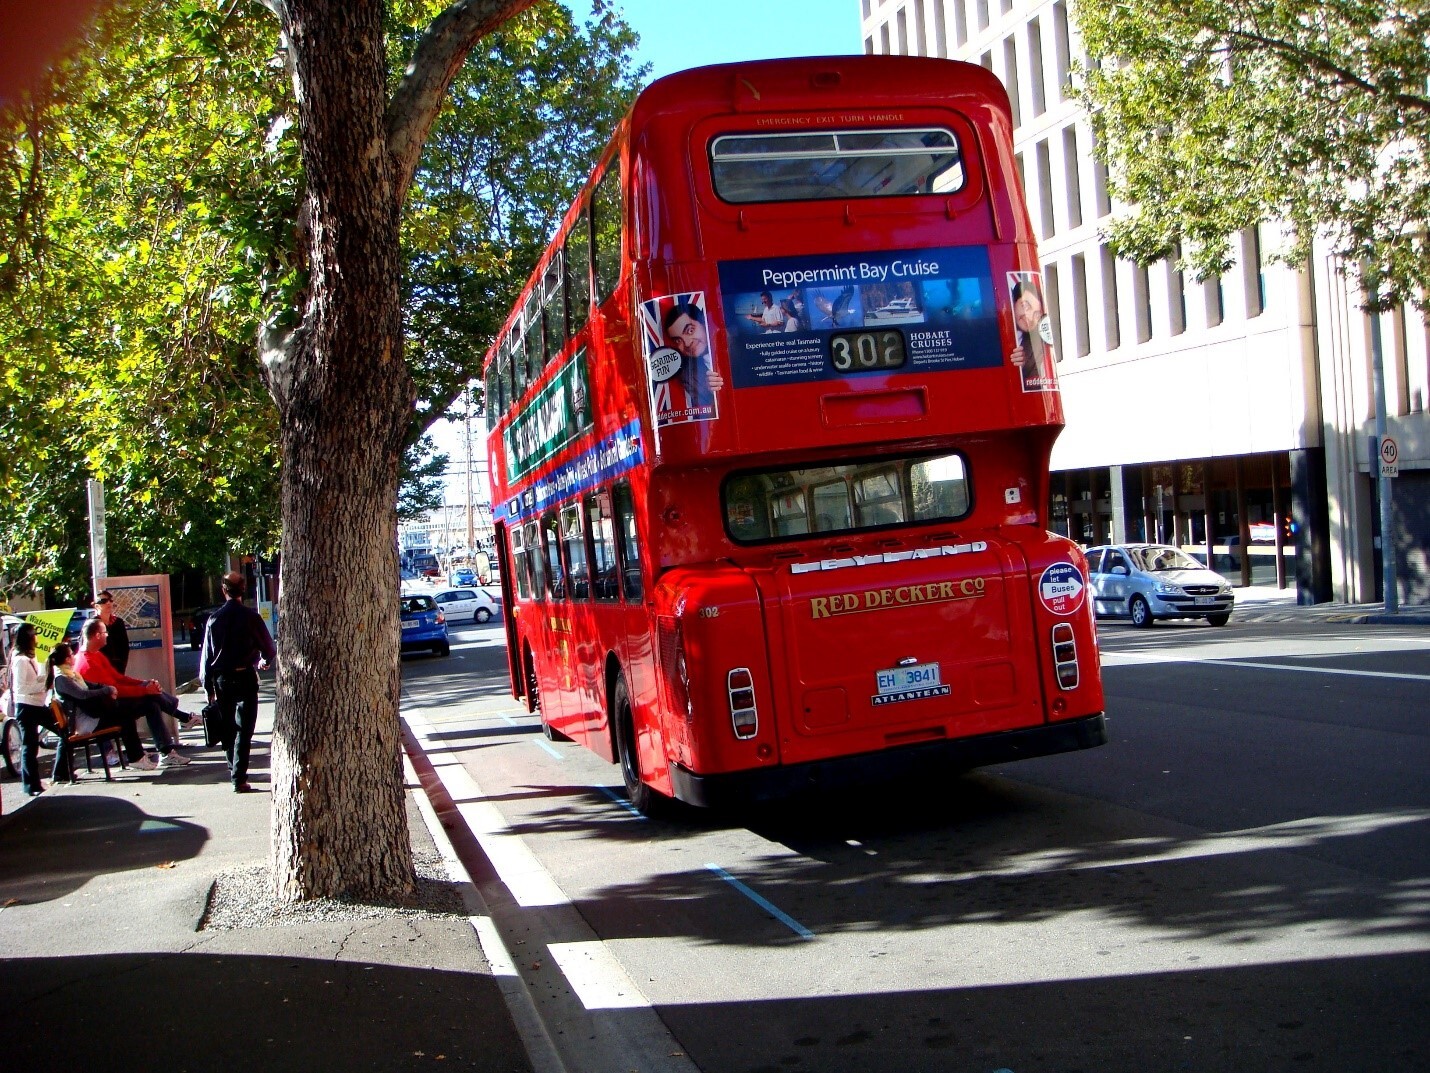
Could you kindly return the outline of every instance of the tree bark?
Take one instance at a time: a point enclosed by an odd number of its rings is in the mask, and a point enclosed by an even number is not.
[[[396,504],[401,443],[415,393],[402,357],[399,291],[399,215],[385,133],[386,76],[382,0],[288,0],[284,13],[299,107],[306,186],[309,280],[301,324],[289,341],[280,388],[283,518],[278,702],[273,741],[273,868],[277,897],[285,902],[323,896],[388,896],[411,889],[414,879],[399,753],[398,699],[400,686]]]
[[[382,0],[263,0],[280,17],[297,104],[306,189],[301,214],[309,280],[298,328],[290,333],[266,330],[261,344],[268,381],[281,413],[283,526],[278,699],[272,747],[273,875],[280,903],[327,896],[386,897],[412,889],[414,874],[404,798],[399,736],[400,642],[396,516],[400,460],[416,394],[402,354],[399,229],[401,206],[421,148],[447,89],[473,43],[533,0],[458,0],[433,22],[389,108]]]

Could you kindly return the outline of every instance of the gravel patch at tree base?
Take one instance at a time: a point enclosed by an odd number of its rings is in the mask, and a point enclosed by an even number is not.
[[[450,880],[439,853],[414,851],[416,886],[409,896],[389,902],[339,899],[317,899],[279,907],[274,901],[271,869],[266,864],[228,871],[216,876],[199,930],[233,930],[280,925],[404,918],[467,917],[459,886]]]

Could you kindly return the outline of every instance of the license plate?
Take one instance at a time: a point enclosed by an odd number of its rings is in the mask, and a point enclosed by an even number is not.
[[[876,671],[876,687],[880,695],[905,692],[909,690],[941,686],[940,665],[935,662]]]
[[[1196,597],[1195,600],[1196,605],[1201,606],[1213,605],[1216,601],[1215,597]]]
[[[403,630],[419,628],[422,625],[420,621],[405,620],[400,624]]]

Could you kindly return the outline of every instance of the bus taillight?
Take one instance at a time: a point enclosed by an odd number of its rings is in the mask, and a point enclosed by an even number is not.
[[[1079,680],[1079,671],[1074,633],[1071,624],[1064,622],[1054,624],[1052,631],[1052,649],[1053,661],[1059,687],[1064,690],[1070,690],[1077,687]]]
[[[737,668],[730,671],[727,676],[727,690],[734,734],[737,738],[744,739],[754,737],[757,732],[758,718],[751,672],[746,668]]]

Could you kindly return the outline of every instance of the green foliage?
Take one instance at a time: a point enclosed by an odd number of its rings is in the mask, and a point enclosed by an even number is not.
[[[229,549],[275,551],[278,531],[278,415],[264,386],[255,341],[264,319],[292,325],[304,283],[295,221],[302,185],[293,107],[273,18],[256,0],[176,0],[161,4],[115,0],[78,51],[40,90],[0,115],[0,431],[7,449],[0,458],[0,575],[16,591],[32,584],[84,591],[89,573],[84,481],[92,475],[107,484],[109,565],[115,570],[167,570],[216,561]],[[420,393],[409,427],[404,508],[431,501],[435,460],[422,464],[421,434],[475,377],[493,332],[636,87],[629,60],[635,36],[601,5],[595,23],[576,29],[564,7],[547,2],[488,39],[465,65],[426,151],[407,209],[406,354]],[[389,36],[394,84],[420,28],[445,5],[428,0],[393,0]]]
[[[599,2],[594,22],[574,27],[569,11],[556,4],[540,4],[485,39],[454,81],[446,104],[427,141],[404,217],[406,356],[419,392],[411,440],[447,410],[473,379],[479,395],[482,357],[566,210],[579,191],[619,119],[632,102],[647,69],[631,70],[635,34]]]
[[[425,435],[404,449],[401,466],[397,516],[399,521],[417,521],[444,505],[445,475],[450,456],[436,451],[436,445],[430,436]]]
[[[1294,228],[1295,245],[1283,255],[1293,265],[1305,262],[1315,236],[1326,235],[1342,258],[1360,267],[1363,287],[1382,309],[1410,300],[1424,308],[1430,284],[1430,91],[1430,8],[1417,0],[1138,0],[1078,0],[1075,12],[1090,58],[1080,92],[1110,171],[1113,195],[1129,208],[1117,214],[1109,233],[1117,252],[1146,263],[1181,249],[1184,264],[1204,279],[1230,267],[1230,236],[1254,222],[1276,217]]]

